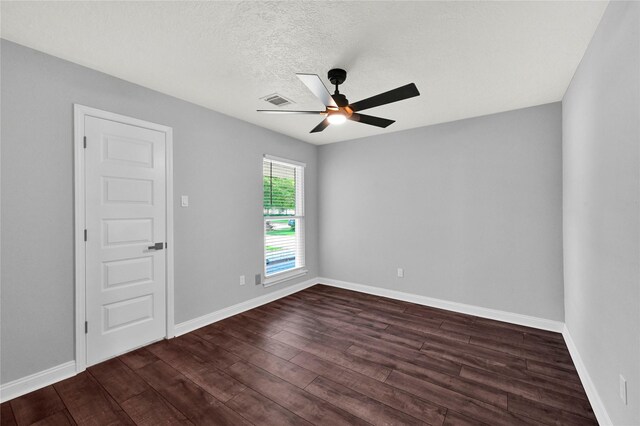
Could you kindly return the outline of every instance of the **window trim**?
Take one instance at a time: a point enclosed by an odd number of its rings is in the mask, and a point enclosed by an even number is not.
[[[305,261],[303,265],[267,276],[266,254],[265,250],[266,244],[266,234],[264,226],[265,221],[284,218],[279,216],[264,216],[264,210],[262,219],[263,239],[263,243],[262,247],[263,255],[262,259],[263,265],[263,287],[267,287],[302,276],[306,275],[308,271],[306,264],[306,232],[303,231],[306,226],[305,202],[306,194],[306,182],[305,173],[306,163],[281,157],[263,154],[263,165],[265,160],[291,167],[298,167],[302,169],[302,173],[301,177],[302,183],[302,194],[296,194],[296,199],[300,198],[300,211],[296,211],[296,216],[286,216],[290,219],[301,219],[303,232],[302,241],[302,249],[303,255],[302,257]]]
[[[271,275],[263,280],[263,287],[269,287],[280,283],[286,281],[306,275],[308,272],[305,265],[304,267],[300,267],[281,272]]]
[[[275,156],[269,155],[270,154],[265,154],[264,153],[263,158],[271,161],[281,163],[285,165],[291,165],[305,168],[306,167],[306,163]]]

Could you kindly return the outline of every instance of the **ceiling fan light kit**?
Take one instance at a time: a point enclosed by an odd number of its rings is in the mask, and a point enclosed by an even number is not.
[[[339,86],[346,80],[347,74],[345,70],[336,68],[328,71],[328,79],[335,87],[335,91],[332,96],[318,75],[298,73],[298,77],[307,87],[325,106],[325,111],[298,111],[276,110],[258,110],[258,112],[282,114],[315,114],[324,115],[325,119],[314,128],[310,133],[322,132],[330,124],[338,125],[350,120],[378,127],[385,128],[396,121],[357,113],[363,110],[399,101],[420,95],[415,83],[411,83],[378,95],[350,104],[345,95],[339,92]]]
[[[330,124],[337,125],[343,124],[347,119],[347,117],[343,114],[339,112],[335,112],[333,113],[329,113],[327,117],[327,121],[328,120]]]

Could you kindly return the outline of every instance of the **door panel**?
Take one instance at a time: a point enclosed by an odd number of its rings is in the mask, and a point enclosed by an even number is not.
[[[166,250],[148,249],[156,243],[166,241],[166,133],[88,116],[84,120],[87,146],[85,150],[86,226],[88,234],[86,245],[86,317],[88,322],[87,345],[87,365],[91,365],[164,337],[166,333]]]
[[[150,294],[131,298],[127,300],[123,300],[103,306],[103,332],[105,333],[114,331],[153,319],[153,294]]]
[[[146,180],[126,178],[104,177],[103,179],[104,185],[103,193],[104,197],[103,203],[128,203],[153,204],[153,180]]]
[[[103,290],[107,290],[127,285],[132,285],[150,282],[153,280],[153,272],[154,268],[152,255],[149,256],[111,261],[107,261],[103,262],[103,268],[104,272],[103,279]]]
[[[153,143],[149,143],[143,140],[124,137],[122,134],[102,134],[103,144],[103,161],[108,163],[111,162],[123,164],[131,164],[140,167],[144,167],[153,168]]]
[[[143,218],[139,219],[129,218],[121,218],[119,219],[106,219],[102,221],[104,232],[104,237],[103,241],[105,247],[111,247],[119,245],[143,244],[152,245],[154,240],[154,229],[153,218]]]

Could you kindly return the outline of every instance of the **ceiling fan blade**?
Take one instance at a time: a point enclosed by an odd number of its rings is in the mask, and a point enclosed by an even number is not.
[[[383,128],[387,127],[395,122],[395,120],[391,120],[373,116],[362,114],[357,113],[353,113],[348,119],[354,121],[379,127]]]
[[[330,93],[318,75],[312,74],[297,73],[298,78],[303,82],[314,95],[320,99],[325,106],[338,107],[338,106],[333,99]]]
[[[304,111],[282,110],[257,110],[257,112],[269,113],[278,114],[312,114],[316,115],[320,114],[324,114],[327,112],[325,111]]]
[[[310,133],[314,133],[323,131],[326,127],[328,127],[330,123],[329,122],[326,118],[321,122],[314,128],[310,131]]]
[[[421,95],[413,82],[404,86],[371,97],[354,103],[348,106],[354,111],[359,111],[387,104]]]

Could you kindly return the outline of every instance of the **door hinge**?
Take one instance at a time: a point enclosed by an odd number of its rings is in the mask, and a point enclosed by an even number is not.
[[[85,334],[88,334],[88,321],[85,321]]]
[[[87,144],[87,138],[88,137],[84,136],[83,141],[83,146],[86,150]]]
[[[85,229],[84,232],[84,240],[86,243],[87,239],[87,229]]]
[[[167,242],[163,243],[165,244],[165,250],[168,246],[168,243]]]

